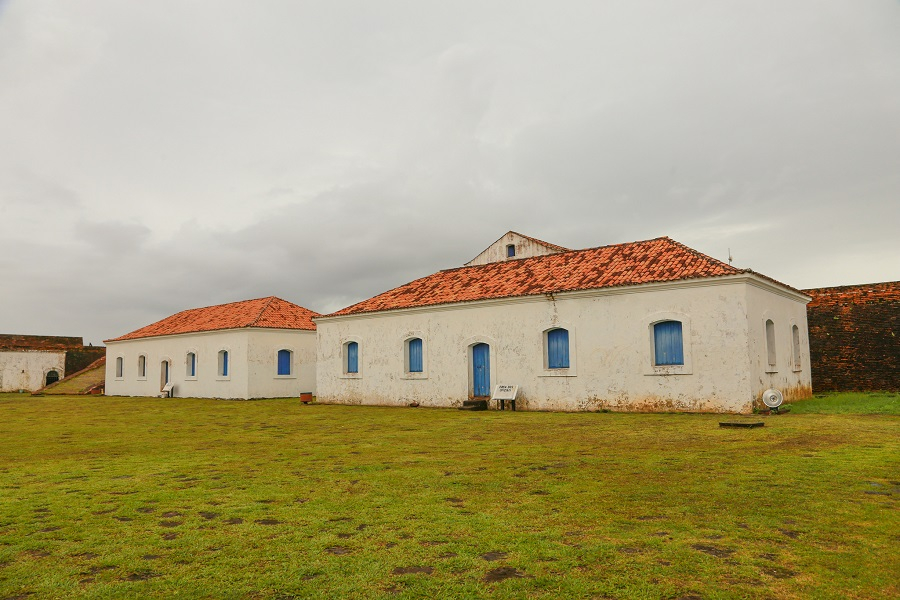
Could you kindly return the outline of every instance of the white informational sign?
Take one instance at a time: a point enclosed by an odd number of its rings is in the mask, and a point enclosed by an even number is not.
[[[517,395],[519,386],[517,385],[496,385],[491,400],[515,400]]]

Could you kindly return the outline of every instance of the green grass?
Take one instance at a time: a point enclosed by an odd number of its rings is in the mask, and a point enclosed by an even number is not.
[[[756,417],[671,414],[480,412],[427,409],[300,405],[296,400],[238,401],[85,397],[34,397],[0,394],[0,598],[154,598],[158,597],[217,598],[478,598],[896,598],[899,594],[900,418],[882,415],[801,414],[799,402],[788,415]],[[720,419],[762,419],[766,427],[747,430],[719,428]],[[496,568],[522,576],[494,582],[484,580]],[[431,573],[400,573],[414,566]]]
[[[855,392],[851,393],[838,393],[816,394],[813,398],[791,404],[792,411],[800,413],[839,414],[871,414],[900,415],[900,394],[887,392]]]

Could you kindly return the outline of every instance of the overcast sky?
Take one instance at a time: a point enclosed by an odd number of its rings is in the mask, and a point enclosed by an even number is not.
[[[460,266],[510,229],[574,249],[668,236],[705,253],[756,270],[798,288],[900,280],[900,3],[896,0],[593,0],[582,2],[205,0],[0,0],[0,333],[75,335],[97,344],[183,309],[272,295],[327,313],[439,269]]]

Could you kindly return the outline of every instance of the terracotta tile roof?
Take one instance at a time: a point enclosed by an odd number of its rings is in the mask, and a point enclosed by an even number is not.
[[[186,310],[122,336],[107,341],[118,341],[158,336],[252,327],[311,330],[317,329],[312,319],[320,314],[276,297],[270,297]]]
[[[83,337],[46,336],[5,334],[0,334],[0,350],[17,350],[21,351],[25,350],[36,351],[64,351],[74,349],[81,349],[83,346]]]
[[[445,270],[409,283],[326,316],[334,316],[480,300],[554,293],[739,274],[752,271],[738,269],[692,249],[667,237],[595,248]]]

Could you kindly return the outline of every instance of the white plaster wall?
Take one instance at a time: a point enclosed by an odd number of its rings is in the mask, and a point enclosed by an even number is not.
[[[113,396],[157,396],[161,389],[161,364],[164,358],[171,360],[170,379],[175,385],[174,395],[178,397],[248,398],[247,347],[247,330],[227,330],[221,331],[156,337],[107,343],[106,385],[105,394]],[[218,377],[218,352],[223,349],[229,350],[229,377]],[[192,351],[197,354],[196,378],[187,377],[187,353]],[[142,354],[147,355],[147,373],[145,378],[138,378],[138,357]],[[120,356],[124,358],[123,378],[115,377],[116,359]]]
[[[31,351],[0,351],[0,392],[15,392],[21,390],[34,391],[44,387],[48,371],[54,370],[58,372],[60,379],[64,378],[65,352]]]
[[[748,326],[751,333],[749,348],[751,379],[751,393],[754,399],[759,399],[764,391],[770,388],[780,389],[789,401],[811,395],[811,373],[806,305],[806,298],[796,294],[780,295],[756,286],[747,286]],[[769,368],[765,324],[768,319],[773,320],[775,333],[776,365],[774,369]],[[800,333],[800,365],[794,365],[793,354],[792,327],[796,323]]]
[[[241,329],[157,337],[107,343],[106,394],[113,396],[154,396],[160,394],[162,373],[161,363],[166,358],[171,360],[170,379],[175,385],[174,396],[182,397],[245,399],[275,397],[296,397],[302,391],[315,391],[315,332],[299,330],[248,328]],[[294,376],[277,376],[277,352],[280,348],[294,351]],[[218,376],[218,352],[223,349],[229,351],[229,375],[225,377]],[[196,378],[187,376],[187,352],[193,352],[197,355]],[[145,379],[138,378],[138,357],[142,354],[147,355],[147,375]],[[120,355],[124,358],[123,378],[115,378],[116,360]]]
[[[474,259],[466,264],[466,266],[482,265],[494,262],[498,262],[523,258],[553,254],[560,252],[559,250],[553,249],[517,234],[510,232],[486,249]],[[512,258],[507,258],[507,246],[513,243],[516,247],[516,256]]]
[[[301,392],[315,392],[316,376],[316,332],[301,330],[273,330],[260,328],[249,331],[249,383],[250,397],[255,398],[288,397],[299,397]],[[292,352],[292,374],[288,376],[277,376],[277,351],[285,348]]]
[[[519,406],[531,410],[678,410],[748,412],[751,408],[751,377],[748,355],[747,285],[743,279],[719,279],[562,294],[556,296],[480,302],[453,306],[385,312],[380,314],[318,319],[317,385],[319,402],[405,405],[414,401],[426,406],[458,406],[470,395],[470,346],[481,341],[490,344],[491,382],[520,385]],[[651,322],[674,317],[684,321],[685,367],[653,368]],[[543,332],[550,327],[566,327],[570,333],[570,368],[567,372],[545,370]],[[424,339],[424,372],[420,375],[404,374],[403,341],[412,335]],[[359,344],[360,374],[344,375],[343,345],[351,339]]]

